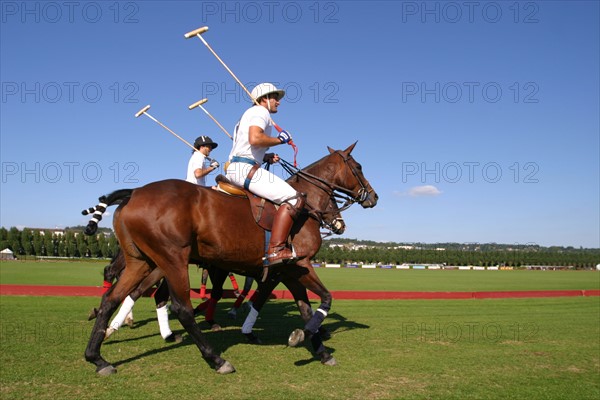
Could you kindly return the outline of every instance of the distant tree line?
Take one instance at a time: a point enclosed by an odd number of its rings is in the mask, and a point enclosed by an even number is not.
[[[443,264],[451,266],[468,265],[491,266],[497,265],[518,267],[528,265],[565,266],[572,266],[576,268],[592,268],[600,262],[600,249],[577,249],[570,247],[544,247],[536,245],[461,244],[456,243],[434,244],[417,244],[403,248],[401,244],[380,243],[368,241],[351,241],[338,239],[334,241],[324,241],[322,247],[315,257],[316,262],[340,263],[355,262],[393,264]]]
[[[468,265],[493,266],[497,265],[518,267],[527,265],[570,266],[577,268],[592,268],[600,262],[600,249],[590,249],[567,247],[544,247],[532,244],[518,245],[488,243],[484,244],[473,243],[463,244],[455,243],[417,244],[383,243],[350,239],[325,240],[320,250],[313,259],[318,262],[337,263],[356,262],[394,264],[443,264],[451,266]],[[1,227],[0,232],[0,250],[8,248],[14,252],[15,256],[30,256],[43,257],[47,256],[81,258],[112,258],[118,250],[119,245],[113,231],[108,228],[100,228],[97,234],[90,236],[83,234],[84,227],[66,228],[62,231],[43,229],[45,230],[27,228],[20,230],[15,227],[8,229]]]
[[[1,227],[0,232],[0,251],[8,247],[16,257],[23,256],[49,257],[96,258],[112,258],[118,250],[118,241],[110,229],[99,230],[97,234],[90,236],[83,234],[83,228],[67,228],[60,231],[43,229],[45,230],[27,228],[20,230],[15,227],[8,229]]]

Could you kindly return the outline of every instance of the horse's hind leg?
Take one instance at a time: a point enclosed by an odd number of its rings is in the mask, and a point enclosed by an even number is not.
[[[101,303],[87,347],[85,351],[85,359],[90,362],[96,365],[96,372],[102,375],[108,375],[116,372],[116,369],[101,356],[100,349],[106,333],[106,329],[110,318],[124,298],[138,285],[149,271],[149,265],[144,261],[131,258],[128,261],[128,267],[116,284],[112,286],[110,290],[103,295]]]
[[[180,260],[174,259],[177,255],[176,251],[165,252],[169,257],[162,258],[156,253],[153,258],[156,262],[163,270],[168,283],[172,303],[171,309],[177,316],[179,320],[199,349],[204,359],[209,362],[213,363],[217,372],[223,374],[235,372],[235,368],[228,362],[221,358],[219,354],[215,352],[203,335],[200,328],[196,323],[194,317],[194,311],[190,299],[190,287],[188,269],[188,254],[180,252]]]

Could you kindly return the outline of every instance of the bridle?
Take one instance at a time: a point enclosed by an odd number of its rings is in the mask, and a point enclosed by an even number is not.
[[[317,176],[295,167],[287,161],[280,159],[280,162],[284,170],[290,174],[302,178],[314,186],[326,192],[331,201],[342,202],[345,203],[334,212],[341,212],[347,209],[355,203],[362,203],[367,200],[372,191],[365,183],[353,164],[348,162],[351,160],[357,163],[351,156],[342,154],[340,151],[333,152],[339,155],[342,159],[347,167],[352,173],[354,177],[361,187],[356,191],[337,185]],[[322,210],[315,210],[321,213],[332,213],[332,211]]]

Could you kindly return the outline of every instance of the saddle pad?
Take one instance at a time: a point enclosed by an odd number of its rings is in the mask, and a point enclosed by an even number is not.
[[[230,183],[226,177],[222,175],[218,175],[215,179],[216,179],[217,185],[217,189],[227,194],[236,196],[241,197],[247,197],[246,192],[241,188]]]

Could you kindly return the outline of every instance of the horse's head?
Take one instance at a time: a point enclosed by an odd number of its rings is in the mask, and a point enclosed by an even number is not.
[[[350,155],[356,144],[356,142],[344,150],[334,150],[328,146],[330,154],[327,158],[334,163],[335,167],[334,183],[338,186],[336,189],[351,197],[354,201],[360,204],[364,208],[370,208],[375,206],[378,200],[378,196],[362,173],[362,166]]]

